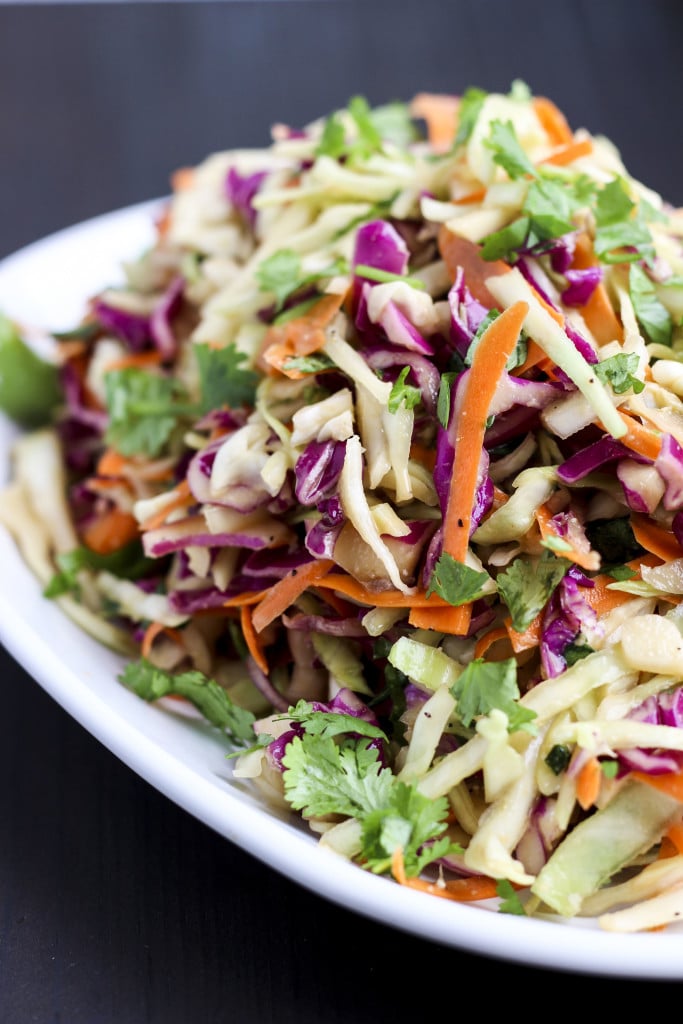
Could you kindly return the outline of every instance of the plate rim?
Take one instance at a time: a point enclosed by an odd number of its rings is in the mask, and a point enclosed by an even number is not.
[[[40,590],[4,527],[0,527],[0,552],[13,563],[13,571],[0,574],[0,641],[10,655],[66,712],[133,771],[178,806],[264,864],[332,903],[429,942],[529,967],[591,975],[658,980],[683,980],[683,935],[679,932],[627,935],[608,933],[578,921],[565,922],[501,914],[479,907],[439,900],[400,886],[389,879],[373,875],[320,847],[313,836],[294,824],[274,816],[266,807],[240,799],[232,783],[209,776],[205,767],[192,769],[140,726],[137,710],[131,718],[120,709],[120,694],[113,706],[80,677],[70,662],[53,662],[50,644],[7,586],[17,571],[24,585],[44,612],[54,608],[66,628],[86,637]],[[0,260],[0,307],[8,316],[25,320],[28,309],[13,308],[2,296],[7,281],[29,274],[35,260],[63,257],[66,248],[78,256],[86,240],[99,239],[106,247],[109,232],[127,224],[151,230],[154,215],[165,196],[113,210],[46,235]],[[6,475],[16,430],[5,418],[0,419],[0,470]],[[175,717],[162,709],[144,705],[146,715],[164,716],[156,731],[173,733]],[[124,688],[113,676],[99,682],[112,697]],[[116,254],[112,266],[124,258],[134,258],[138,250]],[[74,288],[83,306],[89,296]],[[41,323],[45,330],[55,329],[53,323]]]

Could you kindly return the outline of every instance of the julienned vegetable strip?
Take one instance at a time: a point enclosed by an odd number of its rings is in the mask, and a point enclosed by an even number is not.
[[[574,134],[558,106],[515,82],[508,93],[421,94],[411,103],[373,108],[361,97],[305,127],[277,125],[267,149],[217,153],[197,167],[179,171],[153,247],[125,268],[122,284],[93,296],[80,324],[57,337],[54,363],[30,355],[17,327],[0,314],[0,353],[41,381],[44,405],[15,373],[0,397],[29,433],[16,442],[13,479],[0,499],[0,515],[43,587],[78,623],[118,651],[139,653],[120,681],[146,701],[179,694],[233,747],[235,776],[301,817],[331,850],[426,896],[496,903],[509,913],[591,915],[604,930],[674,926],[681,909],[683,669],[682,629],[683,489],[680,211],[630,177],[610,143],[585,131]],[[653,873],[667,889],[652,898]]]
[[[292,603],[310,587],[323,580],[334,566],[334,562],[330,558],[317,561],[312,561],[292,571],[281,580],[277,582],[259,602],[252,613],[252,625],[256,633],[262,632],[274,619],[283,614]]]
[[[455,428],[455,454],[443,531],[443,550],[457,561],[464,562],[467,554],[471,529],[472,512],[479,473],[479,462],[490,407],[506,363],[516,344],[529,307],[526,303],[517,302],[492,321],[483,334],[476,348]]]

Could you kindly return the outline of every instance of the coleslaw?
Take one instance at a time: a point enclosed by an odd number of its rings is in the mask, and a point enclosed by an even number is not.
[[[178,171],[152,247],[124,269],[125,281],[93,296],[79,325],[52,338],[49,359],[35,354],[22,337],[27,328],[0,317],[0,358],[15,369],[0,380],[0,404],[27,429],[13,448],[13,480],[0,497],[0,517],[45,589],[83,628],[129,659],[120,681],[167,713],[189,707],[227,737],[234,774],[304,820],[328,852],[441,899],[495,902],[500,912],[594,918],[605,931],[642,931],[675,923],[683,905],[683,214],[629,174],[611,141],[570,125],[555,104],[516,81],[507,95],[470,88],[461,96],[427,94],[372,109],[362,97],[301,129],[276,124],[269,147],[214,153],[198,166]]]

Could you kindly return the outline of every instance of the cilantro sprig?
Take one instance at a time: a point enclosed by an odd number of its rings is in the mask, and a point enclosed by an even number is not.
[[[484,571],[480,572],[456,560],[449,553],[443,552],[437,562],[432,573],[426,594],[428,598],[432,593],[436,593],[454,607],[471,602],[484,594],[484,587],[491,577]]]
[[[105,394],[108,417],[108,424],[105,436],[106,442],[126,457],[138,455],[154,458],[163,451],[180,422],[185,418],[194,416],[197,412],[197,406],[187,402],[185,390],[174,378],[132,367],[108,371],[105,377]]]
[[[522,729],[533,731],[533,723],[536,713],[519,705],[518,701],[520,694],[517,682],[517,665],[514,658],[498,662],[488,662],[480,657],[470,662],[451,688],[451,692],[457,702],[456,713],[458,717],[466,727],[471,726],[478,717],[486,715],[495,708],[507,714],[509,733]]]
[[[525,558],[516,558],[506,571],[498,574],[496,581],[499,593],[511,613],[513,629],[522,633],[545,606],[556,587],[561,581],[571,564],[566,559],[558,558],[549,551],[545,551],[535,563]]]
[[[144,700],[155,701],[167,696],[180,696],[190,701],[208,722],[228,735],[234,743],[245,745],[253,744],[256,739],[254,728],[255,717],[253,713],[237,705],[219,684],[198,671],[190,671],[174,675],[158,668],[142,657],[139,661],[129,663],[118,677],[122,683]]]
[[[347,261],[339,257],[332,261],[329,266],[315,272],[303,272],[300,255],[291,249],[282,248],[260,262],[255,273],[261,291],[272,294],[275,300],[277,311],[281,310],[288,299],[306,287],[319,281],[348,271]]]

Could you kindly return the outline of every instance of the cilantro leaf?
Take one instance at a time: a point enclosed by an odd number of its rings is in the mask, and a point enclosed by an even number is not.
[[[482,595],[484,586],[490,578],[486,572],[479,572],[456,560],[449,553],[443,552],[434,567],[427,592],[427,598],[435,592],[454,607],[471,602]]]
[[[564,744],[554,744],[544,759],[545,762],[557,777],[564,772],[568,767],[571,760],[572,753],[570,747]]]
[[[446,431],[449,424],[450,416],[451,396],[452,386],[459,373],[455,371],[447,371],[441,375],[439,391],[437,402],[437,415],[439,422]]]
[[[570,182],[561,182],[543,178],[530,183],[523,209],[526,215],[530,217],[532,224],[532,231],[537,242],[542,242],[557,238],[576,229],[572,221],[572,216],[576,208],[581,204],[573,190]]]
[[[154,564],[154,560],[145,558],[140,540],[134,540],[120,549],[110,554],[100,554],[84,546],[57,554],[55,560],[59,571],[49,580],[43,592],[45,597],[54,598],[70,592],[77,592],[79,588],[78,576],[83,569],[104,570],[116,575],[130,580],[139,578],[149,568]]]
[[[501,710],[508,716],[508,731],[513,732],[522,728],[527,728],[535,717],[536,713],[520,706],[517,702],[520,695],[516,680],[517,666],[514,658],[498,662],[488,662],[480,658],[470,662],[451,688],[451,692],[457,702],[456,713],[465,726],[469,727],[477,717],[485,715],[495,708]]]
[[[283,759],[285,796],[294,809],[302,811],[309,816],[321,816],[335,814],[362,818],[371,812],[388,804],[390,791],[394,783],[394,776],[390,769],[382,767],[378,759],[378,751],[367,738],[355,739],[348,738],[339,743],[329,736],[306,733],[301,737],[295,737],[287,746]]]
[[[652,255],[654,250],[652,238],[641,212],[629,196],[625,183],[619,178],[615,178],[598,191],[595,206],[596,233],[594,243],[595,253],[602,262],[609,263],[632,262]]]
[[[245,405],[250,406],[254,404],[258,376],[256,372],[242,365],[249,362],[245,353],[239,351],[233,342],[222,348],[215,348],[208,344],[197,344],[193,346],[197,361],[200,381],[202,411],[207,412],[225,406],[235,408]]]
[[[256,270],[255,275],[262,291],[273,293],[278,309],[282,307],[289,296],[298,289],[301,278],[301,260],[297,253],[289,249],[280,249],[265,259],[261,261]]]
[[[615,394],[623,394],[632,389],[634,393],[640,393],[645,387],[644,381],[635,375],[639,367],[639,358],[637,353],[618,353],[595,364],[595,371],[597,376],[603,384],[610,384]]]
[[[348,110],[355,124],[358,134],[358,139],[353,150],[359,155],[369,155],[381,149],[382,143],[382,138],[373,120],[370,107],[366,99],[361,96],[355,96],[349,101]]]
[[[409,108],[404,102],[394,101],[389,103],[375,107],[370,112],[370,118],[379,135],[384,142],[388,142],[401,148],[406,148],[412,143],[418,140],[419,133],[411,116]]]
[[[526,916],[526,912],[519,895],[517,891],[509,880],[502,879],[497,882],[497,894],[501,901],[499,907],[499,912],[522,916]]]
[[[493,151],[493,161],[503,168],[513,180],[528,175],[534,178],[538,177],[538,172],[524,151],[518,140],[512,121],[503,122],[495,119],[491,124],[489,138],[484,140],[484,145]]]
[[[498,575],[497,580],[498,591],[511,613],[513,629],[522,633],[545,606],[555,588],[559,584],[571,564],[565,559],[558,558],[550,552],[544,552],[540,559],[534,562],[522,557],[515,559],[506,571]]]
[[[277,310],[281,310],[288,298],[299,290],[324,278],[347,272],[348,268],[346,261],[340,257],[334,260],[328,267],[314,273],[303,273],[300,256],[291,249],[280,249],[259,263],[255,273],[261,291],[268,292],[274,296]]]
[[[567,668],[572,666],[595,651],[590,645],[583,643],[577,643],[572,641],[565,646],[562,652],[562,657],[564,658]]]
[[[518,251],[525,248],[531,225],[531,219],[526,216],[521,216],[502,229],[489,235],[484,238],[481,251],[482,257],[488,261],[494,261],[500,259],[508,260],[515,259]]]
[[[295,370],[301,373],[308,374],[315,374],[329,369],[335,365],[324,353],[307,356],[295,357],[294,355],[283,363],[283,369],[288,370]]]
[[[446,828],[445,820],[448,813],[448,803],[445,797],[434,800],[422,794],[413,786],[396,780],[390,792],[387,805],[371,812],[363,819],[362,834],[363,856],[369,868],[377,874],[390,869],[392,855],[398,846],[402,848],[405,870],[408,875],[417,875],[431,862],[451,852],[456,853],[461,849],[446,838],[438,839]]]
[[[255,740],[254,725],[255,717],[251,712],[236,705],[221,686],[198,671],[191,671],[175,675],[157,668],[145,659],[129,663],[118,679],[145,701],[154,701],[169,695],[182,696],[191,702],[208,722],[227,733],[234,742],[252,744]]]
[[[410,371],[410,367],[406,366],[401,371],[393,385],[388,400],[388,409],[390,413],[396,413],[403,403],[406,409],[411,410],[417,406],[422,399],[422,393],[420,388],[405,383],[407,377]]]
[[[163,450],[181,419],[189,415],[197,415],[197,407],[184,404],[179,400],[186,396],[181,386],[173,378],[131,367],[109,371],[105,376],[105,397],[109,420],[105,436],[106,443],[125,456],[143,455],[154,459]]]
[[[315,151],[316,155],[325,155],[330,157],[336,159],[343,155],[345,151],[345,129],[343,120],[339,114],[336,112],[326,118],[320,140]]]
[[[294,708],[288,711],[284,718],[302,725],[307,734],[333,738],[340,735],[351,734],[361,735],[369,738],[386,739],[385,733],[377,726],[359,717],[344,712],[325,712],[316,709],[315,705],[301,699]]]
[[[458,148],[469,140],[488,93],[476,87],[469,87],[460,99],[458,114],[458,127],[454,144],[454,149]]]
[[[639,265],[633,263],[629,269],[629,293],[637,319],[650,341],[659,344],[670,346],[672,341],[673,323],[671,315],[658,298],[654,284]]]

